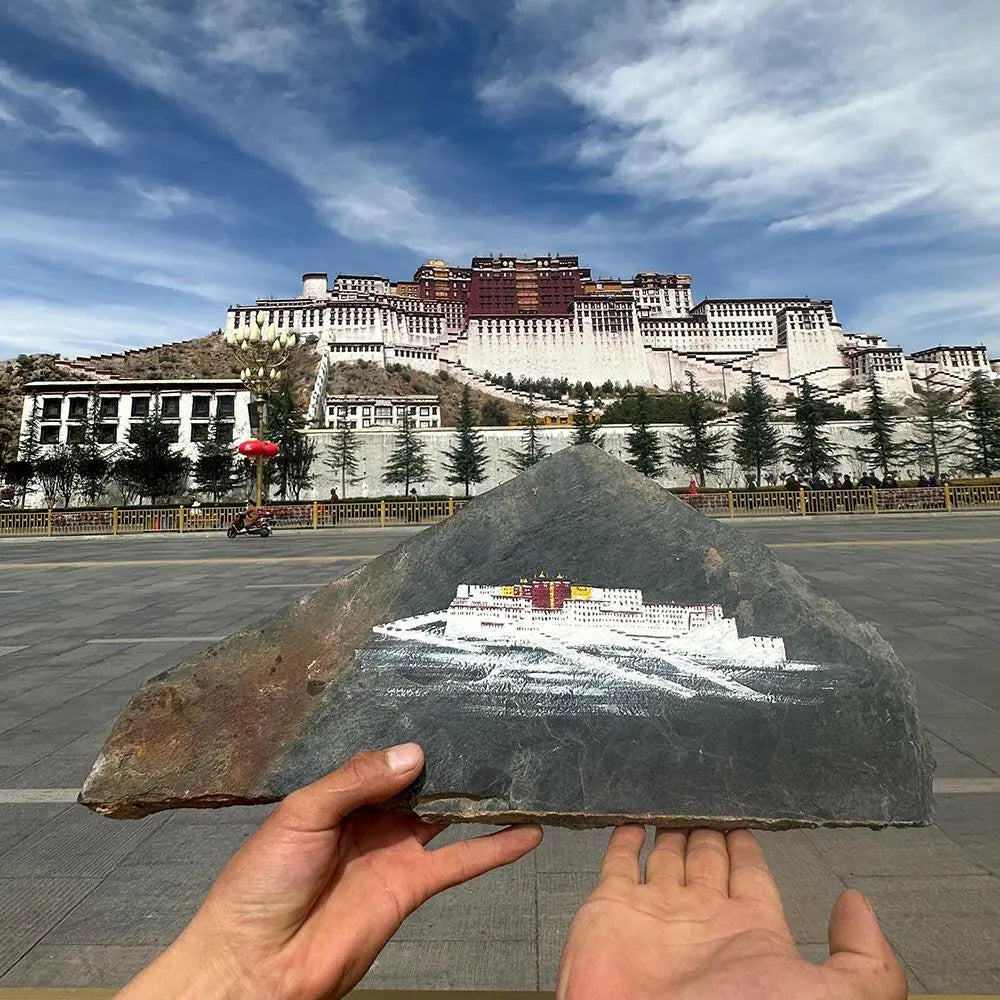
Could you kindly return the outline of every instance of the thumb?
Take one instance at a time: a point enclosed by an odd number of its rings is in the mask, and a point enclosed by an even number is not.
[[[887,998],[905,998],[907,994],[906,976],[866,897],[852,888],[843,893],[834,904],[829,923],[828,934],[830,957],[825,965],[846,972],[863,973],[866,991],[861,994]]]
[[[348,814],[363,806],[379,804],[399,793],[415,780],[424,762],[424,753],[418,744],[407,743],[382,751],[357,753],[336,771],[288,795],[274,815],[274,819],[285,827],[305,832],[334,829]]]

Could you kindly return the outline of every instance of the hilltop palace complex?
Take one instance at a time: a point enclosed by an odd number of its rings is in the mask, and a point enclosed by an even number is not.
[[[850,407],[860,404],[859,392],[873,373],[890,397],[900,401],[913,394],[915,384],[961,387],[974,370],[992,371],[985,346],[937,347],[906,354],[876,334],[844,331],[831,301],[797,297],[693,300],[690,275],[642,272],[629,279],[594,279],[576,256],[549,255],[530,258],[506,256],[475,257],[468,268],[432,259],[416,270],[412,281],[394,282],[382,276],[339,274],[330,286],[327,273],[305,273],[300,296],[264,299],[228,308],[226,330],[249,324],[254,313],[264,310],[277,328],[294,330],[315,345],[320,361],[314,396],[316,418],[326,394],[325,377],[331,363],[366,360],[381,365],[397,363],[426,371],[448,371],[459,380],[483,384],[482,373],[601,383],[609,381],[668,389],[682,383],[689,371],[706,391],[724,398],[745,386],[750,371],[758,372],[771,395],[781,402],[807,379],[823,394]]]

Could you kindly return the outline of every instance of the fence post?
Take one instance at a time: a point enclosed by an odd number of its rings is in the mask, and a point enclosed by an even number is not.
[[[52,533],[53,515],[53,510],[50,505],[47,512],[47,518],[46,533],[47,537],[51,537]]]
[[[871,494],[872,510],[876,515],[879,511],[878,507],[877,488],[875,487],[871,487]]]
[[[731,518],[735,516],[735,511],[734,494],[732,490],[728,490],[728,495],[729,515]]]
[[[450,517],[454,515],[455,509],[454,498],[449,496],[448,501],[448,516]]]
[[[806,516],[806,503],[805,490],[800,487],[799,492],[799,511],[802,516]]]
[[[950,513],[953,510],[951,492],[949,483],[945,483],[943,488],[944,492],[945,510]]]
[[[114,507],[112,513],[112,535],[117,535],[119,523],[119,511],[118,507]]]
[[[319,505],[317,500],[314,500],[312,507],[312,526],[314,530],[318,528],[318,512]]]
[[[386,524],[386,502],[383,498],[380,502],[380,526],[385,528]]]
[[[185,529],[185,509],[183,505],[180,505],[178,509],[178,529],[179,533],[183,533]]]

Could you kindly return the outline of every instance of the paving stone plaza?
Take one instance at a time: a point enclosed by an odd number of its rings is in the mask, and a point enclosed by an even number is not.
[[[282,530],[269,539],[226,540],[221,534],[97,539],[7,540],[0,542],[0,987],[119,986],[160,951],[180,931],[227,858],[251,834],[268,810],[261,808],[168,812],[137,821],[108,821],[73,802],[116,714],[142,681],[401,542],[411,529],[340,529],[318,532]],[[912,993],[1000,993],[1000,669],[995,650],[1000,639],[1000,514],[895,515],[745,521],[741,524],[854,614],[875,624],[915,676],[921,716],[937,758],[935,826],[913,830],[824,830],[761,834],[803,955],[818,960],[826,956],[826,923],[832,901],[848,885],[867,894],[907,967]],[[363,983],[368,988],[552,990],[561,944],[574,910],[592,885],[609,834],[547,829],[544,845],[520,863],[434,899],[405,923]]]

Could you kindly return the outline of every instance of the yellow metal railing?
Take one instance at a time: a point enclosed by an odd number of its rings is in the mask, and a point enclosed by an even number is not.
[[[800,516],[831,514],[939,511],[1000,510],[1000,485],[933,486],[886,489],[783,490],[729,491],[677,495],[679,499],[710,517]],[[0,510],[0,536],[118,535],[157,532],[193,532],[225,530],[243,506],[200,507],[160,506],[80,510]],[[274,528],[335,528],[341,526],[369,526],[378,527],[428,524],[446,519],[468,503],[463,497],[438,499],[381,499],[265,505]]]
[[[0,536],[108,535],[173,532],[177,533],[225,530],[243,506],[204,507],[159,506],[92,509],[0,510]],[[264,508],[275,528],[328,528],[342,526],[389,526],[433,523],[448,518],[467,503],[465,499],[446,498],[430,500],[352,500],[288,504],[268,504]]]
[[[940,486],[936,487],[883,489],[862,488],[850,490],[790,490],[726,491],[691,495],[682,493],[679,498],[706,515],[726,517],[875,513],[906,511],[950,511],[954,509],[1000,509],[1000,486],[967,487]]]
[[[963,486],[949,486],[951,507],[958,510],[993,510],[1000,509],[1000,486],[992,485],[961,485]]]

